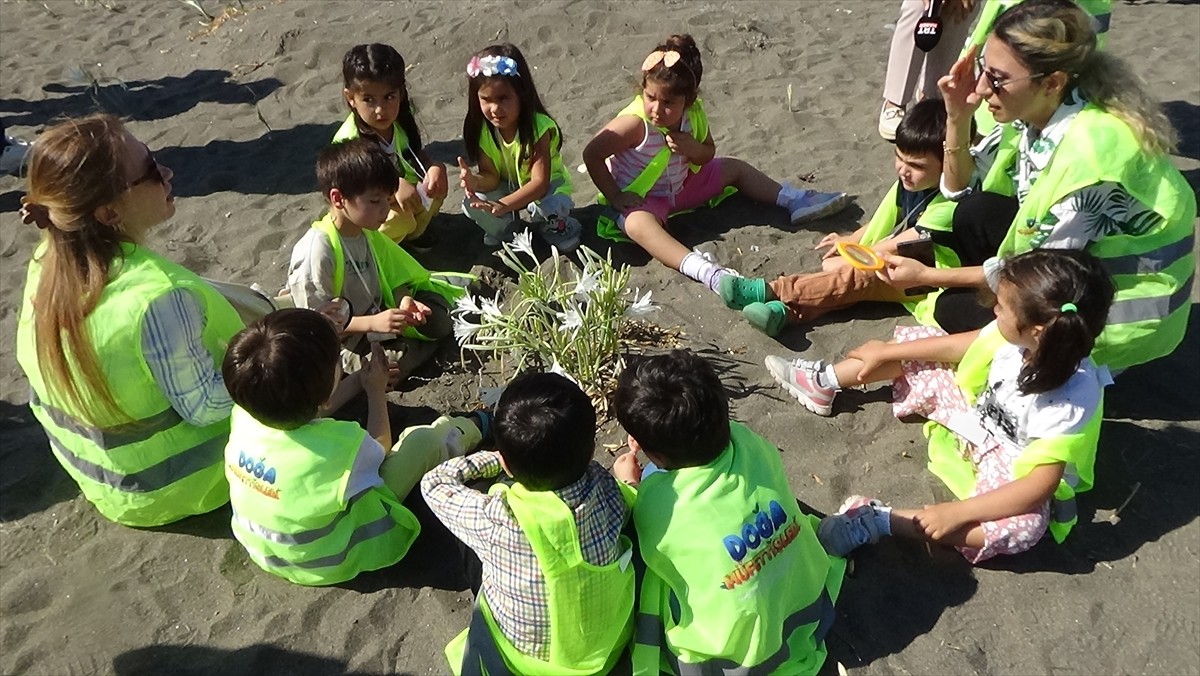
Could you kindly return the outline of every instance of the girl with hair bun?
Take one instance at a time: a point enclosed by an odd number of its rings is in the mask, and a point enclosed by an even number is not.
[[[590,140],[582,155],[590,175],[611,210],[597,221],[599,235],[619,241],[634,241],[661,263],[718,292],[720,280],[731,272],[707,253],[690,251],[667,231],[668,216],[719,201],[730,186],[756,201],[787,208],[792,224],[818,219],[838,212],[850,202],[845,192],[823,193],[780,184],[742,160],[718,156],[699,92],[703,69],[700,52],[691,35],[671,35],[643,60],[639,95]]]

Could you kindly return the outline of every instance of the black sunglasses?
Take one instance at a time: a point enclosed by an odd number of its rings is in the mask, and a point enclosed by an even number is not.
[[[983,77],[989,86],[994,95],[999,95],[1004,89],[1004,87],[1012,83],[1039,78],[1044,76],[1048,73],[1039,73],[1017,78],[1002,79],[988,72],[985,67],[982,55],[976,57],[976,79]]]
[[[145,172],[138,178],[128,184],[126,190],[132,189],[138,185],[151,181],[161,184],[165,182],[160,165],[150,151],[148,147],[144,146],[147,152],[147,164]]]

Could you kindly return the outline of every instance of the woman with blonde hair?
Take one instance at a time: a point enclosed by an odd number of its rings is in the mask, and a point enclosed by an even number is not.
[[[30,264],[17,333],[17,358],[31,384],[31,409],[47,431],[53,453],[89,499],[106,518],[131,526],[159,525],[217,508],[229,500],[222,464],[223,448],[228,439],[231,402],[219,369],[228,341],[243,325],[233,307],[205,281],[144,246],[146,233],[175,214],[170,171],[112,115],[97,115],[61,122],[41,135],[30,156],[28,194],[24,200],[23,219],[43,232]]]
[[[994,283],[1005,258],[1036,248],[1085,249],[1099,258],[1116,281],[1117,293],[1093,356],[1097,362],[1118,370],[1172,353],[1186,330],[1195,264],[1193,253],[1196,196],[1169,158],[1176,136],[1158,103],[1145,91],[1143,83],[1115,56],[1098,50],[1091,17],[1070,0],[1027,0],[998,18],[979,61],[972,47],[939,83],[948,115],[944,152],[943,195],[958,202],[951,231],[941,243],[955,250],[965,268],[933,269],[907,258],[891,256],[883,273],[896,287],[924,286],[951,287],[938,300],[934,319],[950,333],[978,329],[992,319],[992,310],[981,305],[974,290]],[[970,147],[970,124],[973,113],[983,102],[999,124],[981,141]]]

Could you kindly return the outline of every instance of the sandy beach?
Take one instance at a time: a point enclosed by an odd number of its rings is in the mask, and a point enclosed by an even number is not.
[[[782,181],[810,177],[817,190],[848,190],[857,202],[841,214],[803,227],[790,227],[783,212],[739,199],[671,221],[684,243],[709,242],[721,259],[750,277],[817,269],[815,242],[828,231],[850,231],[871,214],[892,179],[892,147],[875,133],[881,87],[897,3],[891,0],[621,2],[557,1],[397,2],[249,1],[232,13],[216,0],[200,0],[215,22],[183,3],[159,0],[0,0],[0,116],[10,134],[32,139],[57,116],[103,110],[118,114],[175,174],[176,216],[149,236],[151,247],[206,277],[279,288],[293,244],[322,212],[312,161],[345,115],[339,63],[350,45],[376,41],[392,43],[409,63],[409,85],[431,156],[451,165],[459,154],[467,84],[462,70],[471,53],[496,41],[511,41],[525,51],[543,100],[564,130],[563,161],[575,168],[587,139],[629,101],[643,56],[672,32],[692,32],[704,54],[703,92],[719,154],[744,158]],[[128,529],[101,518],[55,461],[27,405],[29,388],[15,360],[15,332],[26,268],[39,232],[16,218],[23,180],[0,178],[0,674],[438,674],[447,672],[442,647],[467,624],[473,596],[448,574],[435,541],[398,566],[331,589],[297,587],[257,569],[230,533],[228,507],[157,530]],[[952,551],[892,540],[860,551],[841,595],[827,672],[838,662],[856,674],[1075,673],[1200,674],[1200,314],[1194,307],[1188,335],[1173,357],[1126,372],[1109,392],[1093,491],[1082,496],[1080,523],[1064,546],[1043,542],[1028,554],[973,568]],[[915,507],[942,495],[927,471],[920,425],[892,418],[889,389],[845,393],[833,418],[815,417],[776,387],[761,363],[765,355],[795,352],[830,358],[912,320],[896,308],[864,306],[785,333],[776,341],[758,333],[710,292],[620,244],[613,257],[633,267],[632,285],[653,291],[659,325],[680,330],[680,343],[713,359],[732,395],[734,416],[779,446],[796,496],[818,510],[831,511],[852,491]],[[1164,104],[1182,139],[1175,161],[1194,187],[1200,183],[1200,8],[1194,2],[1117,2],[1108,47],[1131,62]],[[397,396],[414,417],[474,406],[478,386],[495,384],[495,364],[462,363],[448,345]],[[459,209],[460,191],[455,185],[434,226],[445,244],[419,257],[432,270],[502,267]],[[586,176],[576,174],[574,196],[589,246],[604,250],[593,231],[596,190]],[[596,456],[607,466],[624,433],[611,421],[600,430]]]

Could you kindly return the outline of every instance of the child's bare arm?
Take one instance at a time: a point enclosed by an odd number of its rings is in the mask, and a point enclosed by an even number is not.
[[[391,437],[390,422],[387,412],[386,390],[389,374],[388,359],[379,343],[372,343],[370,356],[364,365],[360,379],[367,396],[368,404],[367,432],[386,449],[391,447]]]
[[[476,208],[490,208],[491,213],[498,216],[521,210],[531,203],[548,195],[550,185],[551,151],[550,147],[552,134],[548,131],[534,145],[531,158],[530,181],[512,193],[492,202],[481,200],[471,205]]]
[[[997,520],[1031,512],[1052,497],[1063,475],[1064,463],[1038,465],[1025,476],[994,490],[965,500],[943,503],[926,507],[914,516],[914,522],[931,539],[940,540],[968,525]]]
[[[628,208],[640,204],[642,200],[637,194],[622,192],[604,161],[617,153],[637,146],[643,138],[645,126],[640,117],[625,115],[613,119],[591,139],[583,151],[583,158],[590,177],[597,188],[615,208]]]
[[[481,153],[477,163],[478,173],[472,173],[464,157],[458,157],[458,164],[460,171],[460,185],[469,200],[474,198],[474,193],[490,192],[498,187],[500,180],[499,172],[489,158]]]

